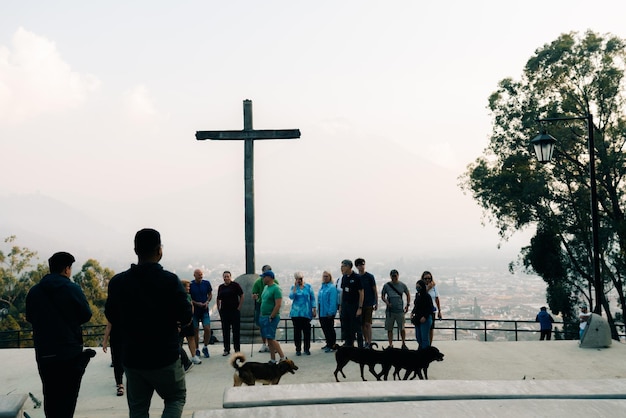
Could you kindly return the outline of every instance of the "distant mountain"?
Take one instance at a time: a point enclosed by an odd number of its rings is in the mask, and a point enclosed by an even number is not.
[[[99,258],[97,254],[106,254],[110,252],[109,244],[115,240],[117,235],[112,227],[104,224],[84,213],[56,199],[40,194],[14,195],[0,196],[0,236],[2,240],[14,234],[17,238],[16,245],[37,251],[41,262],[45,260],[53,253],[57,251],[69,251],[82,259],[93,258]]]

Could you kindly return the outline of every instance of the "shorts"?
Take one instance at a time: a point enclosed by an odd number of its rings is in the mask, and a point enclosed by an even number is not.
[[[394,327],[394,323],[397,324],[399,330],[403,330],[405,328],[404,323],[405,325],[405,316],[404,312],[397,312],[399,313],[391,312],[386,312],[385,325],[385,331],[392,331]]]
[[[433,312],[432,315],[432,323],[430,329],[435,329],[436,312]]]
[[[195,329],[192,323],[187,325],[181,328],[180,336],[183,337],[190,337],[195,336]]]
[[[199,324],[201,321],[204,327],[211,325],[210,324],[211,320],[208,312],[204,312],[203,314],[198,314],[197,316],[194,312],[193,318],[193,322],[194,328],[198,329],[199,328]]]
[[[364,306],[362,309],[362,313],[361,317],[362,319],[362,323],[365,323],[372,324],[373,320],[373,306]]]
[[[261,334],[262,337],[271,340],[276,340],[276,331],[278,326],[280,322],[280,318],[277,316],[271,321],[269,316],[261,316],[259,319]]]

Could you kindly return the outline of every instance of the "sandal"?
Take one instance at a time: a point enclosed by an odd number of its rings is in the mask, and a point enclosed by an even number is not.
[[[117,396],[123,396],[124,394],[124,387],[121,383],[120,385],[117,385]]]

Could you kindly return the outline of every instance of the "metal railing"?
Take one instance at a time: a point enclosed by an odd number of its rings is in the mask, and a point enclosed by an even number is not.
[[[435,321],[435,341],[448,340],[509,341],[527,341],[539,339],[539,325],[534,321],[522,320],[469,319],[463,318],[452,318]],[[21,329],[0,332],[0,348],[24,348],[33,347],[32,329]],[[84,341],[87,346],[101,346],[105,325],[89,325],[82,327]],[[277,333],[277,339],[281,342],[293,342],[293,326],[290,318],[282,318]],[[388,341],[387,334],[384,328],[384,318],[374,318],[372,326],[373,341],[384,342]],[[578,332],[567,335],[563,330],[563,322],[554,322],[553,339],[578,339]],[[324,341],[324,335],[314,319],[312,327],[312,341]],[[216,337],[221,341],[221,321],[217,318],[211,321],[211,327]],[[406,340],[415,340],[414,326],[407,320],[405,326]],[[618,324],[620,340],[625,340],[624,323]],[[339,319],[335,320],[335,328],[339,340],[341,334]],[[394,341],[400,341],[400,331],[395,327],[393,337]]]

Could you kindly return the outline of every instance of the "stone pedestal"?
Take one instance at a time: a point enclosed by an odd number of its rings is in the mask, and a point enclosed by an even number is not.
[[[245,274],[237,277],[235,280],[241,287],[244,293],[244,303],[242,307],[240,319],[240,342],[243,344],[261,344],[262,340],[259,329],[254,322],[255,301],[252,297],[252,288],[259,276],[258,274]]]
[[[612,340],[610,327],[606,319],[600,315],[592,313],[584,332],[580,344],[580,348],[603,348],[611,346]]]

